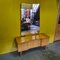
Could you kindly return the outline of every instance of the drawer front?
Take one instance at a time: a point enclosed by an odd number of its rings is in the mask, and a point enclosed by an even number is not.
[[[23,51],[28,50],[28,46],[27,43],[22,43],[24,44],[19,44],[18,47],[18,52],[19,52]]]
[[[40,45],[40,40],[33,40],[29,42],[28,43],[28,49],[35,48],[35,47],[39,47]]]
[[[34,47],[39,47],[40,45],[40,40],[34,40]]]
[[[48,39],[43,39],[41,42],[41,46],[45,46],[48,45]]]
[[[29,42],[28,43],[28,48],[30,49],[34,47],[34,40],[33,40]]]

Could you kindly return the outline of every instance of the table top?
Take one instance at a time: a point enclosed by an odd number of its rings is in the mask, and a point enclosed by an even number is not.
[[[27,40],[23,38],[30,36],[32,37],[33,36],[37,36],[38,35],[39,37],[39,39],[35,39],[36,40],[38,40],[49,39],[49,36],[43,33],[38,34],[32,34],[21,36],[16,37],[16,42],[19,43],[23,43],[34,40],[34,39],[30,39],[31,40],[27,39]],[[23,40],[21,40],[22,37]]]

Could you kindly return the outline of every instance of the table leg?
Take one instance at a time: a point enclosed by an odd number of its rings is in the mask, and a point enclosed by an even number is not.
[[[22,52],[18,52],[18,55],[21,56],[22,56]]]
[[[22,50],[20,53],[20,56],[22,56]]]
[[[20,56],[20,52],[18,52],[19,57]]]

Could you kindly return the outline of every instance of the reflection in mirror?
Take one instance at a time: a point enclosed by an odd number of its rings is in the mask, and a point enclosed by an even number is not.
[[[40,29],[40,4],[30,4],[22,3],[21,6],[21,35],[25,35],[34,34],[38,33]]]

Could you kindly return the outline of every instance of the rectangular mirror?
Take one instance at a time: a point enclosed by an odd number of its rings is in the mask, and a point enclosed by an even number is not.
[[[32,4],[22,3],[21,6],[21,35],[26,35],[39,33],[40,29],[40,4]]]

